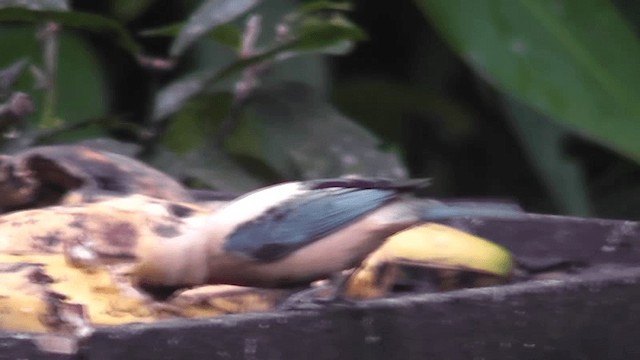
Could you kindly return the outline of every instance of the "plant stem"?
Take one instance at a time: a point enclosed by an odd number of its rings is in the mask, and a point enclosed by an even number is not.
[[[57,98],[56,85],[57,62],[58,56],[58,35],[60,28],[59,24],[52,22],[47,22],[38,35],[43,44],[43,58],[46,81],[44,91],[44,95],[42,116],[39,127],[42,128],[51,128],[57,126],[60,120],[56,116],[56,110],[55,110]]]
[[[235,85],[231,107],[228,114],[222,122],[217,135],[214,140],[214,147],[222,148],[227,137],[232,133],[236,126],[243,106],[249,96],[258,83],[257,75],[259,70],[258,64],[247,68],[242,72],[242,77]],[[240,58],[247,58],[253,56],[256,51],[255,46],[261,30],[261,17],[258,15],[252,15],[248,20],[246,24],[239,53]]]

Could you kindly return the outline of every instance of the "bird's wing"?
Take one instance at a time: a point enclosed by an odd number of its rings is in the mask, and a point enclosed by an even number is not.
[[[321,189],[337,187],[342,188],[375,189],[392,189],[401,192],[413,192],[418,189],[430,186],[431,180],[427,178],[396,180],[381,178],[344,177],[344,178],[310,180],[305,182],[309,189]]]
[[[225,239],[224,246],[225,251],[243,255],[259,261],[269,262],[276,261],[309,244],[319,240],[352,223],[360,218],[382,206],[389,201],[397,197],[398,192],[394,189],[356,188],[324,188],[309,191],[270,209],[257,218],[239,226]]]

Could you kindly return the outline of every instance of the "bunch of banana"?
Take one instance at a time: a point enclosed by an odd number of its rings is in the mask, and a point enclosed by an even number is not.
[[[114,325],[135,322],[147,322],[169,317],[202,317],[222,314],[273,309],[288,293],[284,291],[226,286],[206,286],[178,292],[165,301],[157,300],[138,288],[132,276],[137,264],[149,254],[148,248],[162,246],[163,240],[175,237],[190,227],[198,226],[212,210],[194,204],[173,202],[139,195],[94,202],[42,208],[11,213],[0,217],[0,317],[0,328],[9,330],[70,332],[76,335],[86,334],[93,325]],[[436,271],[443,289],[456,288],[451,284],[462,271],[477,273],[478,285],[487,285],[508,279],[512,266],[511,257],[506,250],[488,241],[442,225],[426,224],[397,234],[371,255],[349,280],[345,296],[355,299],[371,299],[388,295],[396,285],[407,279],[406,265],[412,265]]]
[[[212,210],[189,203],[177,203],[138,195],[95,202],[20,211],[0,216],[0,329],[20,331],[45,332],[83,337],[89,334],[94,326],[115,325],[136,322],[148,322],[171,317],[200,317],[251,311],[265,311],[273,308],[274,304],[287,295],[283,291],[246,288],[231,286],[207,286],[178,292],[165,301],[157,300],[135,286],[131,273],[138,261],[146,256],[144,249],[153,246],[161,246],[162,240],[180,234],[186,227],[195,226]]]

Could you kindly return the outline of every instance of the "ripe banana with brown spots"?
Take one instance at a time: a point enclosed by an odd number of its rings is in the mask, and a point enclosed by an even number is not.
[[[138,322],[148,322],[171,317],[199,317],[251,311],[263,311],[272,309],[275,303],[285,296],[287,292],[222,285],[183,290],[162,301],[154,298],[135,285],[135,268],[137,263],[146,256],[148,247],[161,246],[163,241],[169,241],[186,229],[199,224],[212,210],[189,203],[178,203],[137,195],[111,199],[97,202],[20,211],[0,216],[0,329],[20,331],[47,332],[82,337],[90,333],[93,327]]]
[[[55,206],[9,213],[0,217],[0,329],[45,332],[82,337],[90,333],[93,327],[140,322],[149,322],[172,317],[205,317],[223,314],[271,310],[290,293],[285,290],[247,288],[224,285],[214,285],[182,290],[163,300],[156,299],[136,285],[136,270],[138,264],[154,253],[151,249],[164,246],[186,231],[200,226],[211,212],[210,208],[191,203],[181,203],[136,195],[88,203]],[[346,289],[347,298],[367,299],[387,296],[393,286],[407,277],[404,265],[413,265],[437,270],[444,288],[449,288],[457,272],[468,271],[482,275],[481,280],[500,282],[508,278],[512,268],[511,256],[506,250],[483,239],[441,225],[424,224],[395,235],[371,255],[350,279]]]

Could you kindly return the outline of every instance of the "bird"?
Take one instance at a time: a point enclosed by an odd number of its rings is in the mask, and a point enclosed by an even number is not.
[[[429,184],[429,179],[394,180],[373,178],[337,178],[287,182],[255,190],[231,201],[175,238],[161,239],[163,243],[144,252],[149,255],[141,260],[134,274],[140,285],[177,287],[207,284],[225,284],[269,288],[293,288],[358,267],[368,255],[380,246],[391,235],[418,224],[468,216],[509,218],[522,215],[522,211],[509,204],[446,204],[436,200],[419,198],[414,194]]]

